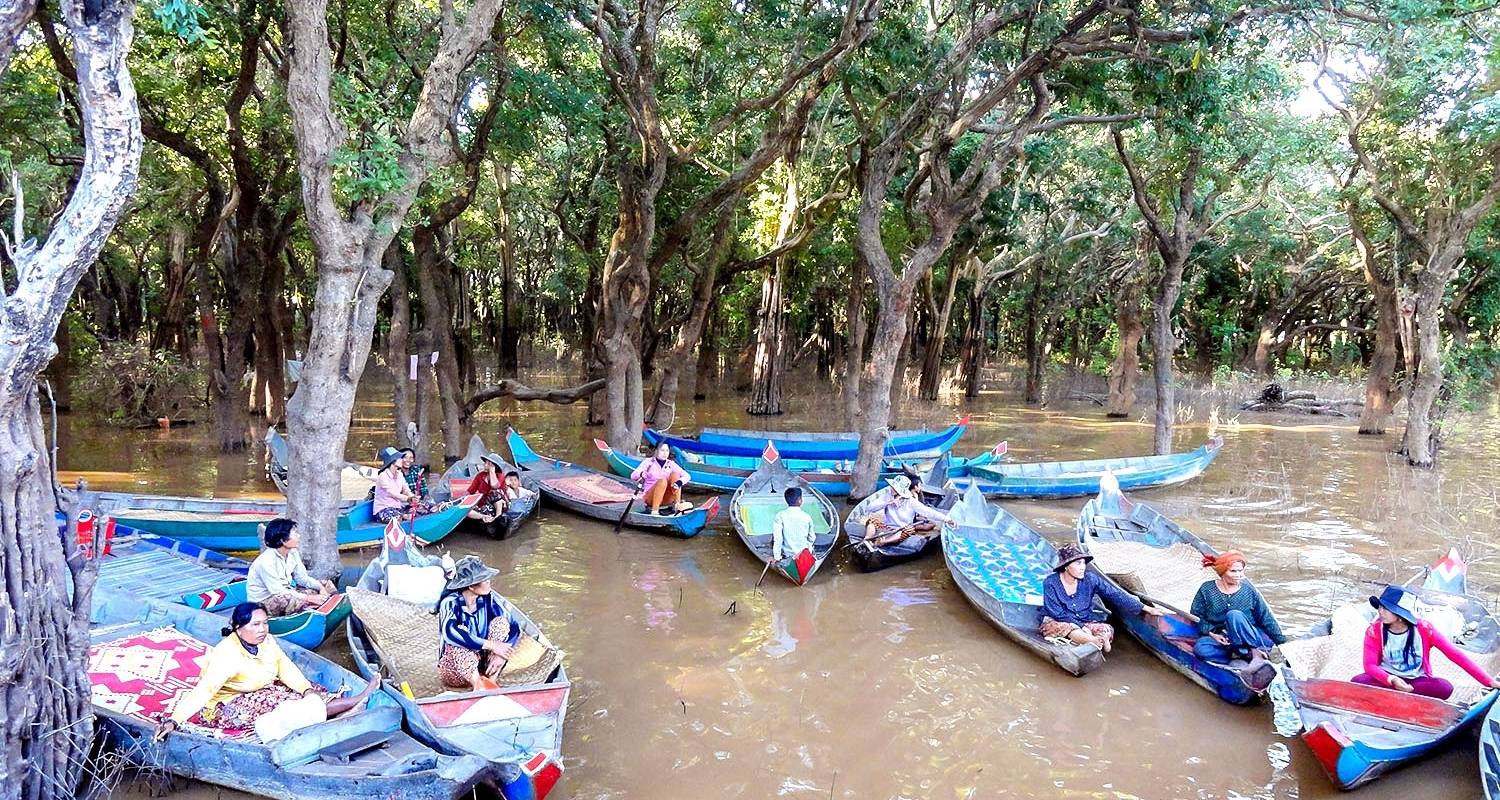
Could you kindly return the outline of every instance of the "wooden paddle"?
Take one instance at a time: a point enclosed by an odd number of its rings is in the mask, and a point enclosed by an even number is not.
[[[614,526],[613,533],[620,534],[624,524],[630,513],[634,502],[641,494],[644,489],[638,489],[625,504],[624,511]]]
[[[762,572],[753,588],[758,589],[763,581],[770,568],[772,562],[768,559]]]

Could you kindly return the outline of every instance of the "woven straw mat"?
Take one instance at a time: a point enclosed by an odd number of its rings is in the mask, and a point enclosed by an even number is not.
[[[1279,647],[1298,677],[1347,680],[1363,672],[1363,639],[1374,612],[1362,601],[1335,611],[1331,635],[1291,641]],[[1433,664],[1432,675],[1451,681],[1456,689],[1447,702],[1464,707],[1483,697],[1487,690],[1435,648],[1429,651]],[[1500,665],[1500,654],[1471,654],[1472,659],[1492,675]]]
[[[1217,577],[1213,570],[1202,566],[1202,553],[1187,543],[1176,543],[1166,548],[1155,547],[1144,543],[1101,540],[1090,541],[1090,552],[1095,558],[1094,566],[1108,575],[1134,575],[1148,596],[1184,610],[1189,609],[1196,592],[1204,582],[1213,580]]]
[[[203,522],[243,522],[268,521],[277,517],[275,513],[238,512],[232,513],[174,510],[129,509],[111,512],[114,518],[127,522],[133,519],[146,519],[160,521]]]
[[[423,606],[352,586],[348,591],[353,610],[377,645],[388,667],[386,677],[407,682],[415,696],[426,697],[449,691],[438,679],[436,663],[440,647],[437,618]],[[497,682],[502,686],[518,686],[543,682],[559,664],[563,655],[557,648],[542,643],[529,636],[523,636]]]

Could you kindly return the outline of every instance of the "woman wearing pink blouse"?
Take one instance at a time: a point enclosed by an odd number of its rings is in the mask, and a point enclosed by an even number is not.
[[[658,514],[661,506],[666,505],[675,512],[682,510],[677,507],[681,500],[681,490],[689,479],[689,474],[671,459],[670,445],[663,441],[656,447],[653,457],[644,460],[631,474],[630,478],[641,485],[644,498],[652,514]]]

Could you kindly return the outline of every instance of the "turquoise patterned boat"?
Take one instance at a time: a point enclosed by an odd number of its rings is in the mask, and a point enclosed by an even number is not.
[[[216,614],[224,614],[246,599],[247,584],[245,578],[251,563],[238,558],[159,535],[133,529],[111,519],[106,521],[108,550],[98,558],[98,585],[112,590],[173,603]],[[269,620],[269,631],[279,638],[310,649],[316,649],[349,613],[350,602],[340,593],[331,598],[324,606]]]
[[[1046,539],[1000,507],[987,502],[976,486],[970,483],[959,503],[948,511],[958,524],[957,529],[944,531],[941,538],[945,561],[956,585],[978,612],[1005,636],[1077,677],[1102,666],[1104,655],[1096,645],[1062,645],[1043,638],[1039,632],[1042,616],[1043,582],[1056,564],[1056,548]]]
[[[772,444],[783,459],[852,459],[857,457],[860,438],[858,432],[815,433],[756,431],[704,428],[697,437],[680,437],[649,429],[644,430],[645,440],[653,447],[664,441],[677,448],[696,453],[746,457],[758,459],[767,444]],[[942,431],[898,431],[891,434],[884,451],[886,456],[925,457],[934,458],[950,450],[967,429],[969,418],[965,416],[956,424]]]

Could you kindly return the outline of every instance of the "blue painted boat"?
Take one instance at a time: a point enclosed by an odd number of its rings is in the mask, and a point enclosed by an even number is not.
[[[987,497],[1049,499],[1094,495],[1098,493],[1102,476],[1107,472],[1114,474],[1122,489],[1133,490],[1169,485],[1189,480],[1201,474],[1216,457],[1223,444],[1222,436],[1191,452],[1154,456],[1074,461],[988,464],[951,472],[956,487],[962,491],[972,481]]]
[[[204,548],[227,552],[252,552],[260,550],[260,527],[281,512],[237,512],[176,511],[151,509],[119,509],[111,512],[111,516],[128,527],[192,543]],[[385,524],[373,518],[373,501],[363,501],[339,516],[336,537],[340,548],[363,547],[377,544],[382,540]],[[425,543],[435,542],[448,535],[464,518],[478,497],[465,497],[456,505],[433,513],[419,516],[409,525],[415,537]]]
[[[1494,764],[1496,690],[1481,685],[1434,650],[1434,674],[1454,682],[1455,693],[1444,700],[1349,681],[1359,667],[1365,632],[1375,613],[1363,597],[1336,611],[1329,620],[1316,627],[1308,637],[1281,646],[1287,662],[1280,670],[1303,730],[1302,738],[1337,787],[1347,790],[1362,786],[1390,771],[1430,755],[1466,734],[1470,727],[1485,719],[1480,735],[1481,771]],[[1468,594],[1461,560],[1452,552],[1435,569],[1408,582],[1405,588],[1418,596],[1417,615],[1439,629],[1449,628],[1449,638],[1492,675],[1500,665],[1500,627],[1482,599]],[[1452,581],[1456,565],[1459,581]]]
[[[537,492],[546,500],[576,513],[613,524],[625,514],[627,503],[640,510],[629,510],[624,524],[634,528],[684,538],[692,537],[701,532],[718,513],[720,502],[716,496],[686,513],[658,515],[647,513],[641,504],[630,500],[637,486],[632,481],[596,469],[542,456],[536,453],[514,429],[507,429],[506,442],[512,454],[512,462],[520,469],[523,485]]]
[[[314,798],[448,800],[470,797],[475,790],[497,794],[505,790],[499,767],[473,755],[443,755],[403,731],[403,710],[386,694],[376,692],[363,710],[301,729],[267,745],[250,733],[233,737],[190,726],[169,734],[162,742],[153,742],[154,716],[197,682],[199,653],[221,641],[222,618],[185,607],[99,588],[93,592],[90,677],[95,713],[113,750],[131,763],[254,794],[286,800]],[[310,681],[328,689],[357,691],[367,684],[357,675],[301,647],[286,642],[281,647]],[[141,676],[121,668],[133,653],[150,653],[154,667]]]
[[[409,728],[420,741],[442,752],[472,754],[498,764],[507,777],[508,789],[526,781],[530,797],[545,798],[561,775],[563,730],[571,685],[562,662],[543,682],[466,692],[447,690],[436,680],[436,647],[425,664],[428,675],[418,676],[396,669],[390,656],[358,615],[349,616],[346,627],[356,669],[366,679],[378,672],[406,683],[400,688],[388,681],[382,688],[404,709]],[[387,537],[381,553],[363,570],[355,590],[385,595],[388,567],[392,563],[424,568],[440,561],[396,537]],[[545,640],[539,627],[522,613],[524,631],[534,638]],[[425,610],[415,623],[430,626],[436,640],[436,619]]]
[[[736,456],[702,455],[679,450],[674,455],[677,462],[690,476],[688,487],[705,491],[734,492],[759,464],[759,459],[748,459]],[[828,497],[849,496],[853,462],[847,460],[783,459],[783,465]],[[633,455],[610,447],[606,442],[595,438],[594,443],[609,466],[617,475],[629,477],[646,456]],[[937,459],[896,457],[885,460],[882,477],[892,475],[902,470],[930,468]],[[956,458],[951,460],[965,469],[997,462],[1003,457],[1007,444],[1003,442],[994,448],[972,458]]]
[[[720,429],[704,428],[697,437],[678,437],[647,428],[643,435],[652,448],[664,440],[676,448],[695,453],[758,458],[768,443],[773,444],[783,459],[854,459],[858,455],[859,433],[812,433],[753,431],[739,431],[725,432]],[[886,456],[923,457],[934,458],[950,450],[967,429],[968,418],[964,417],[956,424],[940,432],[915,431],[899,431],[887,441],[884,452]]]
[[[833,549],[839,534],[837,512],[829,499],[806,481],[786,469],[781,463],[773,445],[767,445],[760,467],[740,485],[732,497],[730,505],[730,514],[733,525],[741,540],[757,559],[765,565],[764,571],[774,571],[798,586],[803,586],[810,580]],[[772,528],[776,515],[788,507],[783,493],[794,486],[803,490],[802,508],[811,519],[814,538],[812,547],[795,556],[781,559],[775,559]]]
[[[226,615],[236,605],[247,600],[245,575],[250,566],[249,562],[189,543],[142,531],[108,520],[104,524],[111,527],[108,551],[98,558],[98,585],[116,591],[178,604],[215,614]],[[309,649],[316,649],[349,613],[349,601],[342,595],[335,595],[325,606],[269,620],[269,631],[278,638]]]
[[[340,470],[341,508],[347,508],[368,498],[378,471],[373,467],[345,461]],[[282,494],[286,494],[289,466],[289,442],[273,427],[268,427],[264,440],[266,476]]]
[[[890,501],[889,489],[883,488],[868,496],[847,513],[843,525],[849,544],[845,549],[857,569],[862,572],[873,572],[921,558],[940,549],[941,544],[938,532],[934,531],[930,536],[913,536],[894,543],[876,547],[865,542],[865,522],[879,505]],[[947,511],[960,501],[960,496],[948,480],[950,456],[944,455],[924,474],[916,476],[913,482],[925,504],[941,511]],[[995,451],[1003,452],[1003,442]]]
[[[1116,489],[1106,486],[1081,509],[1077,524],[1077,541],[1095,557],[1088,567],[1113,584],[1169,611],[1162,616],[1116,617],[1134,638],[1176,671],[1230,703],[1251,704],[1260,701],[1270,680],[1259,674],[1243,679],[1239,668],[1245,664],[1218,664],[1199,658],[1192,650],[1198,636],[1196,621],[1187,611],[1199,586],[1215,574],[1202,566],[1202,555],[1218,555],[1214,548],[1146,504],[1129,500]]]
[[[479,436],[474,434],[471,439],[465,456],[450,466],[436,486],[430,488],[432,498],[439,501],[463,495],[474,478],[481,470],[481,462],[487,457],[500,461],[499,473],[519,470],[497,454],[488,450]],[[540,504],[540,494],[529,493],[522,497],[511,500],[506,506],[504,512],[488,523],[467,517],[459,523],[458,530],[484,535],[495,540],[503,540],[521,528],[525,522],[534,516]]]
[[[1096,645],[1061,645],[1044,638],[1039,633],[1042,618],[1043,582],[1056,564],[1056,549],[1048,540],[997,505],[989,504],[977,488],[971,484],[958,504],[948,511],[958,524],[955,529],[942,532],[941,541],[945,562],[956,585],[976,610],[1000,632],[1028,650],[1078,677],[1103,665],[1104,655]]]
[[[1495,712],[1495,706],[1492,704],[1480,726],[1479,739],[1479,759],[1481,783],[1485,800],[1500,800],[1500,721]]]

